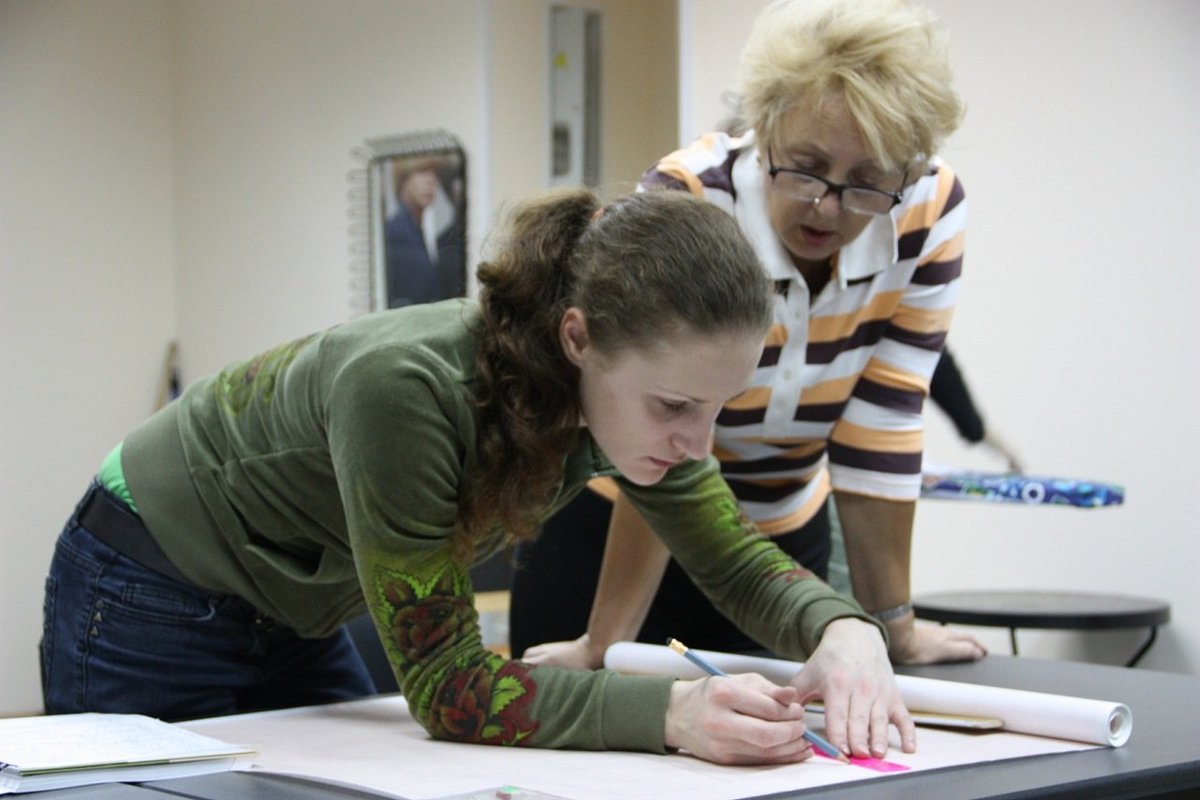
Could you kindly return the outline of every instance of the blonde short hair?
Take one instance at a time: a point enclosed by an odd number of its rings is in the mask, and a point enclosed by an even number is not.
[[[774,144],[783,116],[798,106],[810,107],[815,114],[826,99],[839,98],[845,101],[871,151],[885,168],[899,168],[933,155],[961,122],[964,107],[953,88],[946,36],[930,11],[902,0],[775,0],[758,17],[742,54],[741,111],[745,125],[756,131],[761,149]]]

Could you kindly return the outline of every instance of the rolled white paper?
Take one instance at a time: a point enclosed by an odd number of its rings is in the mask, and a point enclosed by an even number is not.
[[[950,714],[1001,719],[1008,731],[1116,747],[1124,745],[1132,733],[1132,714],[1127,705],[1115,702],[901,675],[896,678],[903,700],[909,709],[935,714]],[[605,653],[605,667],[624,673],[670,675],[685,678],[705,677],[704,671],[665,646],[620,641],[610,646]],[[692,649],[727,673],[756,672],[781,685],[787,684],[803,666],[802,662]]]

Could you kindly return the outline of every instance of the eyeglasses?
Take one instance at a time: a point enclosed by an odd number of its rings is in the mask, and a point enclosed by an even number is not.
[[[768,152],[768,172],[776,189],[792,199],[816,205],[831,191],[839,200],[843,208],[855,213],[877,215],[886,214],[902,200],[902,193],[871,188],[834,183],[820,176],[792,168],[775,166],[770,152]]]

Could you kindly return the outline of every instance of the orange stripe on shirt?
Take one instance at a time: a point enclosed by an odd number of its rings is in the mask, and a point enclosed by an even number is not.
[[[745,410],[765,407],[769,401],[771,394],[771,387],[750,387],[724,404],[724,408],[735,410]]]
[[[892,365],[873,358],[869,362],[863,373],[863,377],[884,386],[902,391],[928,393],[928,380],[919,375],[898,368]]]
[[[587,484],[588,489],[610,502],[614,502],[619,494],[619,487],[613,478],[609,477],[598,477],[590,480]]]
[[[788,341],[788,332],[785,325],[777,323],[773,323],[769,329],[764,341],[764,345],[768,347],[775,346],[780,347]]]
[[[950,261],[962,257],[965,247],[965,232],[960,232],[940,244],[926,255],[918,269],[925,264]]]
[[[823,470],[815,480],[817,482],[809,498],[796,510],[781,517],[754,521],[760,531],[769,536],[774,536],[796,530],[814,518],[816,514],[823,509],[823,505],[831,490],[828,470]]]
[[[920,429],[908,431],[882,431],[857,425],[843,418],[834,429],[830,439],[843,445],[861,450],[883,453],[917,453],[923,450],[923,433]]]
[[[791,440],[783,440],[764,437],[739,437],[739,442],[748,442],[762,444],[780,448],[773,456],[782,459],[802,459],[810,457],[814,453],[824,450],[825,446],[824,440],[807,440],[797,443]],[[722,462],[737,462],[742,460],[730,450],[714,445],[713,455]],[[759,482],[756,478],[755,483]]]
[[[948,330],[953,314],[953,308],[931,309],[921,309],[901,305],[892,316],[892,323],[901,329],[917,333],[934,333]]]
[[[891,317],[903,295],[903,289],[893,291],[881,292],[874,296],[868,304],[846,314],[823,316],[811,319],[809,323],[809,334],[811,342],[829,342],[847,339],[863,322],[881,320]]]
[[[689,192],[698,196],[704,196],[704,187],[699,177],[680,164],[665,159],[656,166],[657,171],[675,179],[685,184]]]
[[[897,232],[902,235],[922,229],[931,228],[937,221],[953,189],[955,178],[952,170],[943,165],[938,169],[937,178],[937,185],[934,198],[922,203],[915,204],[906,210],[897,220]]]
[[[782,517],[754,522],[759,530],[767,536],[775,536],[798,529],[812,519],[821,509],[831,490],[828,472],[823,470],[816,479],[817,483],[811,496],[796,510]],[[619,495],[619,488],[613,479],[605,477],[592,479],[588,484],[588,488],[610,502],[614,502]]]

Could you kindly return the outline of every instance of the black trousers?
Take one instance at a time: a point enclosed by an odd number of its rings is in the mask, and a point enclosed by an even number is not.
[[[511,591],[509,633],[513,656],[519,657],[525,649],[539,643],[575,639],[586,631],[603,556],[612,504],[587,489],[545,523],[538,539],[518,547]],[[734,652],[766,653],[762,646],[744,634],[709,602],[675,560],[671,559],[637,641],[662,644],[672,636],[695,648]],[[828,506],[824,507],[805,526],[771,539],[809,570],[826,579],[831,548]]]

